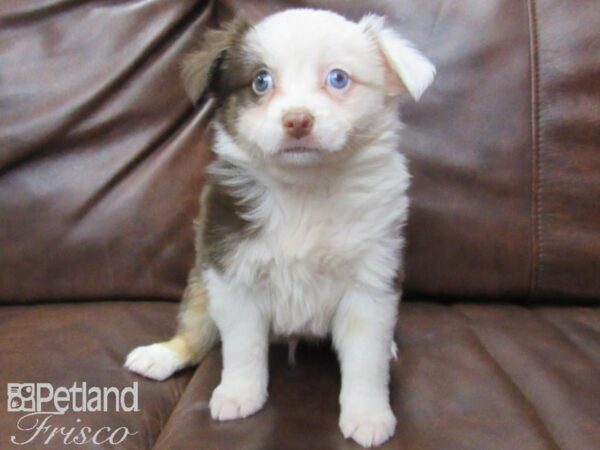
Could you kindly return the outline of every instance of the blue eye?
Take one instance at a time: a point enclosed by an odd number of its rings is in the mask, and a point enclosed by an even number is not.
[[[252,88],[257,95],[263,95],[273,89],[273,81],[272,76],[266,69],[262,69],[255,74],[252,84]]]
[[[350,79],[348,74],[344,71],[340,69],[333,69],[328,73],[327,80],[327,84],[332,87],[336,89],[344,89],[348,84]]]

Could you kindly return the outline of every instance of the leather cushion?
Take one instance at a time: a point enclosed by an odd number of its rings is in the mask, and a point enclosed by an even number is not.
[[[528,308],[506,305],[446,305],[422,302],[402,304],[396,338],[401,356],[392,365],[391,398],[399,422],[394,440],[381,449],[459,449],[474,448],[499,449],[595,448],[600,440],[598,421],[600,414],[600,379],[597,372],[600,365],[600,309],[588,307],[548,307]],[[264,410],[246,420],[220,424],[209,419],[208,400],[220,377],[221,364],[220,349],[216,347],[196,369],[184,371],[165,382],[152,382],[127,372],[122,366],[126,353],[135,346],[165,339],[173,332],[177,304],[161,302],[108,302],[1,307],[0,316],[0,353],[2,357],[1,386],[9,382],[48,382],[57,386],[85,382],[99,386],[129,386],[134,380],[140,384],[140,413],[68,413],[55,423],[70,427],[78,416],[88,426],[127,426],[140,434],[129,438],[121,448],[145,448],[172,449],[206,448],[253,449],[357,448],[343,439],[337,428],[339,381],[339,367],[328,343],[300,346],[296,366],[288,367],[286,347],[272,346],[270,354],[270,397]],[[9,437],[16,432],[16,413],[8,413],[3,406],[0,412],[1,448],[7,448]],[[6,405],[5,387],[0,392],[0,404]],[[44,448],[65,448],[51,445]]]
[[[477,448],[489,450],[569,448],[586,449],[596,448],[600,442],[600,402],[600,379],[597,374],[600,363],[600,310],[589,308],[527,308],[503,305],[445,305],[429,303],[404,303],[400,309],[400,320],[396,335],[399,346],[399,360],[392,363],[391,388],[392,407],[399,419],[394,439],[380,449],[433,449],[460,450]],[[273,347],[270,356],[270,393],[266,407],[256,415],[242,421],[216,423],[209,418],[208,403],[212,390],[219,381],[221,366],[220,351],[214,351],[201,363],[156,444],[156,450],[188,449],[195,446],[213,449],[297,450],[306,449],[356,449],[357,445],[343,439],[337,425],[338,417],[339,371],[335,356],[326,343],[318,347],[300,346],[296,367],[288,367],[286,347]]]

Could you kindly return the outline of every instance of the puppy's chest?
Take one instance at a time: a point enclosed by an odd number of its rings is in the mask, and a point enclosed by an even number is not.
[[[343,184],[316,192],[263,192],[255,197],[260,202],[247,202],[244,217],[250,224],[252,232],[243,234],[227,255],[225,266],[230,282],[242,287],[250,298],[256,301],[270,322],[275,334],[285,335],[294,334],[322,336],[328,332],[332,319],[343,296],[355,284],[379,268],[381,257],[377,248],[395,246],[396,240],[390,241],[390,236],[398,234],[395,225],[405,214],[406,204],[403,200],[404,185],[394,182],[389,185],[369,181],[361,183]],[[395,180],[388,176],[383,180]],[[390,266],[396,261],[389,261]]]
[[[254,269],[252,276],[255,282],[273,282],[283,278],[296,277],[313,283],[326,277],[340,278],[349,275],[364,244],[371,238],[365,231],[368,227],[361,226],[360,221],[352,220],[352,208],[349,204],[346,210],[340,207],[345,199],[338,199],[337,206],[334,199],[302,197],[290,202],[283,207],[279,206],[271,209],[269,216],[264,218],[255,236],[240,244],[236,255],[237,265],[244,265],[247,272],[250,267]]]
[[[325,201],[307,199],[274,211],[257,234],[252,238],[240,245],[236,253],[233,271],[238,280],[245,284],[270,320],[274,333],[278,335],[296,334],[322,336],[328,332],[331,320],[356,268],[356,257],[366,236],[359,236],[356,224],[351,224],[349,215]]]

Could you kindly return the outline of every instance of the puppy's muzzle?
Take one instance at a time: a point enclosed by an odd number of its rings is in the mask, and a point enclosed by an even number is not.
[[[286,113],[282,119],[282,124],[287,134],[295,139],[299,139],[311,133],[315,117],[306,110],[294,110]]]

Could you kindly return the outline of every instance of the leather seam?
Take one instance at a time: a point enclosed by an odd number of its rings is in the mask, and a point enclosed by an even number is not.
[[[539,73],[539,43],[537,9],[535,0],[528,0],[529,29],[530,41],[530,63],[531,83],[530,87],[531,95],[530,105],[531,111],[531,162],[530,221],[531,225],[530,272],[529,288],[527,298],[531,299],[535,296],[538,286],[541,270],[541,242],[542,220],[542,208],[540,183],[541,175],[540,156],[541,152],[540,141],[540,121],[539,108],[540,104]]]

